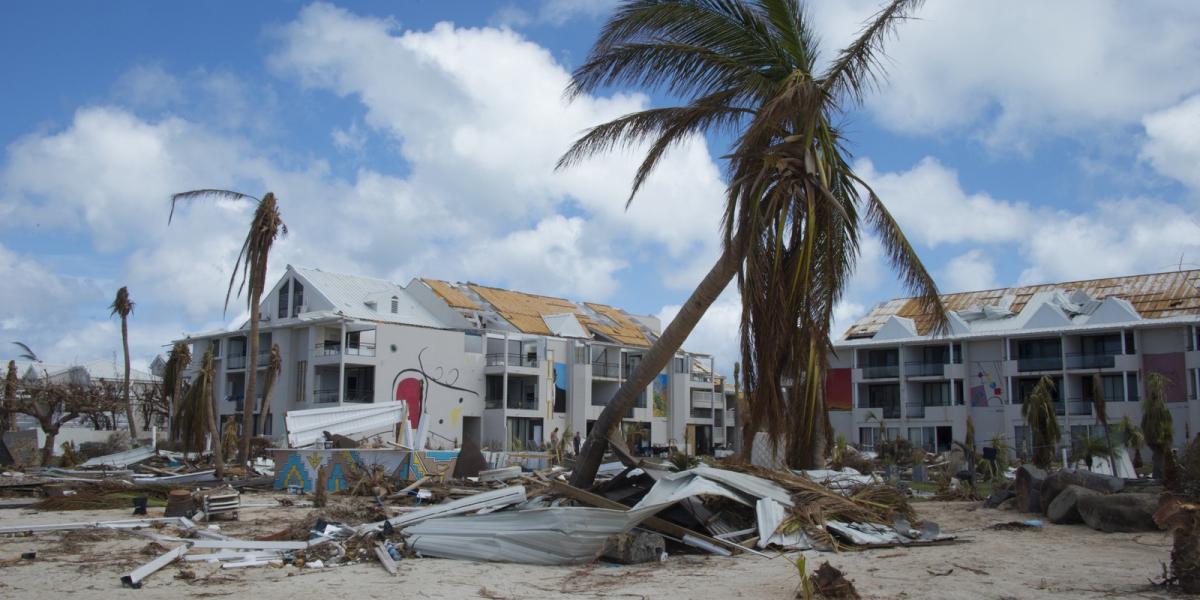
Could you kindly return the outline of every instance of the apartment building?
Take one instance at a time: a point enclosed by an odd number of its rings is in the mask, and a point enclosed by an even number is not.
[[[284,441],[283,416],[286,411],[363,403],[407,401],[411,427],[427,424],[432,448],[450,448],[472,439],[485,447],[510,449],[535,447],[547,443],[556,428],[561,439],[568,430],[585,433],[655,340],[661,327],[655,317],[629,314],[618,308],[478,285],[417,278],[404,287],[388,281],[290,266],[261,304],[259,357],[251,361],[246,355],[246,328],[189,335],[196,369],[199,357],[211,347],[216,357],[216,394],[222,418],[240,422],[247,364],[265,366],[272,345],[279,345],[283,366],[272,394],[269,419],[261,418],[262,371],[252,427],[255,432]],[[722,392],[711,356],[681,351],[625,415],[623,426],[640,451],[670,446],[704,454],[725,443]]]
[[[1147,373],[1161,373],[1169,379],[1165,397],[1174,422],[1176,445],[1200,431],[1200,271],[1196,270],[949,294],[943,297],[950,329],[941,333],[934,332],[934,319],[912,298],[893,299],[876,306],[835,342],[826,389],[831,423],[848,441],[872,448],[883,426],[890,437],[902,436],[930,450],[948,451],[953,440],[965,439],[967,416],[972,416],[978,445],[987,446],[994,435],[1002,435],[1019,452],[1028,451],[1030,440],[1020,408],[1042,376],[1050,376],[1056,384],[1054,403],[1064,434],[1061,443],[1066,446],[1073,437],[1102,434],[1092,407],[1097,391],[1105,398],[1110,428],[1126,416],[1139,423]]]

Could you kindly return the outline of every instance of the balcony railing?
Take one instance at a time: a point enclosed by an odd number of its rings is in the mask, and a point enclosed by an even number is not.
[[[233,355],[226,358],[226,370],[240,369],[244,369],[246,365],[246,355]],[[270,356],[270,351],[260,351],[258,357],[258,367],[264,367],[268,364]]]
[[[507,400],[507,408],[511,410],[537,410],[538,405],[536,396],[532,393],[528,393],[523,396],[510,396]]]
[[[485,355],[486,366],[503,366],[506,364],[512,367],[527,367],[532,368],[537,367],[538,363],[536,355],[521,354],[513,353],[493,353]]]
[[[944,376],[945,372],[945,363],[935,362],[915,361],[905,362],[905,376],[916,377],[932,376],[939,377]]]
[[[591,363],[593,377],[618,378],[620,373],[619,364],[615,362],[608,362],[596,361]]]
[[[1092,416],[1092,402],[1089,400],[1083,400],[1078,398],[1074,398],[1067,402],[1067,409],[1070,416]]]
[[[1066,413],[1066,403],[1059,401],[1055,401],[1057,402],[1052,402],[1055,412],[1056,416],[1064,416]]]
[[[713,381],[713,376],[711,373],[695,372],[691,372],[690,377],[692,381],[710,383]]]
[[[375,344],[363,343],[353,343],[345,345],[344,354],[348,356],[361,356],[372,357],[376,355],[376,348]],[[327,342],[315,345],[315,353],[319,356],[335,356],[343,353],[343,347],[341,343],[335,342]]]
[[[1063,362],[1061,357],[1037,357],[1017,358],[1018,371],[1024,372],[1031,371],[1039,371],[1062,370]]]
[[[717,395],[712,392],[702,391],[693,391],[691,395],[692,408],[706,408],[710,409],[716,407],[715,399]]]
[[[908,403],[905,407],[905,413],[908,418],[925,418],[925,406],[921,403]]]
[[[1072,369],[1086,369],[1115,368],[1115,356],[1111,354],[1076,354],[1066,354],[1067,368]]]
[[[882,365],[880,366],[866,366],[862,368],[863,376],[866,379],[894,378],[899,376],[899,369],[898,365]]]
[[[374,390],[370,389],[361,390],[356,389],[345,390],[343,394],[343,401],[350,403],[372,403],[374,400]],[[313,390],[314,403],[320,404],[327,403],[338,403],[339,390],[335,388],[333,389],[327,389]]]
[[[901,417],[901,412],[899,404],[894,405],[878,406],[871,406],[869,405],[860,407],[861,409],[870,410],[879,418],[886,419],[897,419]]]

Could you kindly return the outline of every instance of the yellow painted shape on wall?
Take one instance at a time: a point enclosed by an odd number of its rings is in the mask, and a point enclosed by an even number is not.
[[[461,418],[462,412],[462,407],[454,407],[450,412],[450,421],[452,426],[457,426]]]

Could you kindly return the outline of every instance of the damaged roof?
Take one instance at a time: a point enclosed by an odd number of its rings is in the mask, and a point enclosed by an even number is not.
[[[1080,291],[1099,301],[1113,296],[1128,301],[1143,319],[1155,319],[1180,316],[1200,315],[1200,270],[1182,271],[1044,284],[948,294],[941,297],[946,309],[952,312],[965,311],[973,307],[1004,305],[1011,297],[1010,313],[1019,313],[1036,293],[1059,290],[1069,293]],[[921,310],[920,301],[915,298],[897,298],[876,305],[870,312],[848,328],[844,339],[871,338],[893,316],[911,319],[919,335],[928,335],[934,324],[934,315]]]

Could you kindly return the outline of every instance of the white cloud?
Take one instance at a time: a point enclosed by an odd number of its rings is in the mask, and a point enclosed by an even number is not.
[[[1193,2],[1124,2],[1117,0],[1072,0],[1053,2],[962,2],[954,0],[929,0],[916,14],[917,19],[901,24],[896,38],[887,45],[887,91],[872,96],[866,104],[883,126],[906,133],[927,134],[950,130],[974,131],[992,145],[1019,148],[1048,134],[1074,134],[1084,130],[1134,125],[1146,113],[1177,103],[1181,97],[1200,90],[1200,39],[1194,34],[1200,24],[1200,4]],[[862,22],[878,9],[878,0],[837,1],[815,3],[812,12],[830,52],[847,44]]]
[[[1142,121],[1147,137],[1140,156],[1151,163],[1156,170],[1183,183],[1200,193],[1200,107],[1200,93],[1175,106],[1147,115]]]
[[[941,276],[938,280],[939,288],[944,292],[970,291],[992,289],[998,287],[995,270],[992,257],[986,255],[982,249],[975,248],[948,261],[942,270]]]
[[[579,18],[598,18],[610,14],[618,5],[617,0],[542,0],[541,5],[531,11],[512,4],[502,6],[489,20],[493,25],[518,28],[534,24],[541,25],[560,26]]]
[[[720,295],[703,316],[682,346],[686,350],[709,353],[714,356],[718,372],[731,376],[734,363],[740,361],[740,341],[741,299],[734,282]],[[664,306],[656,315],[664,328],[673,320],[682,306],[674,304]]]
[[[184,84],[174,75],[166,71],[160,64],[146,64],[133,67],[120,76],[114,85],[114,91],[119,98],[135,106],[159,109],[185,102]]]

